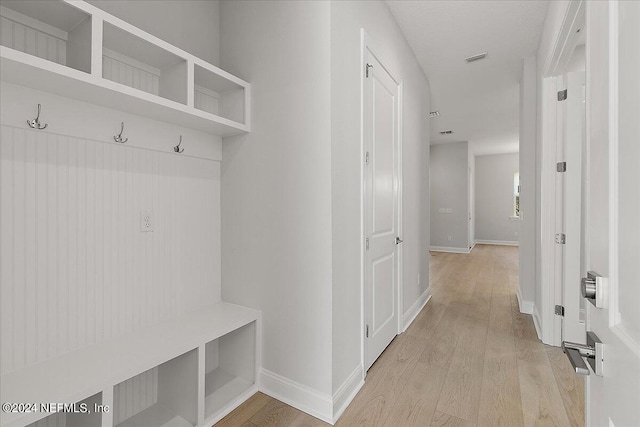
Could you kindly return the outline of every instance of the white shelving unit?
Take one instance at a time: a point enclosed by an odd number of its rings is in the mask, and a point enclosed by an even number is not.
[[[136,114],[222,136],[236,135],[250,131],[249,103],[251,84],[83,1],[63,0],[32,2],[17,0],[3,0],[0,10],[0,78],[5,81]]]
[[[255,322],[240,328],[206,344],[205,349],[205,419],[215,418],[230,404],[249,391],[255,382],[255,373],[253,355],[256,351],[255,342],[251,337],[255,336]]]
[[[260,312],[246,307],[220,302],[206,309],[149,327],[120,338],[86,347],[66,355],[2,375],[0,392],[3,402],[79,402],[89,399],[97,399],[112,410],[98,415],[99,426],[135,427],[162,426],[166,427],[211,425],[257,391],[255,379],[259,357],[260,327]],[[157,400],[147,407],[117,424],[113,418],[119,401],[119,385],[152,369],[157,369]],[[37,412],[24,413],[0,413],[1,427],[24,427],[45,418],[48,414]],[[218,346],[216,358],[219,366],[227,369],[225,377],[220,369],[207,373],[206,349]],[[67,416],[66,426],[93,427],[96,418]]]

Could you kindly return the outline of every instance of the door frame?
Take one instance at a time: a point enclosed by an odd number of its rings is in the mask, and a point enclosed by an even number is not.
[[[402,191],[403,187],[403,153],[402,146],[403,124],[403,82],[397,78],[398,75],[380,55],[381,51],[365,30],[361,27],[360,88],[361,92],[360,101],[360,177],[361,181],[360,192],[360,237],[361,245],[360,297],[361,354],[362,380],[366,377],[367,372],[365,366],[365,329],[366,325],[365,312],[365,263],[366,259],[365,236],[365,148],[364,134],[365,118],[364,113],[365,91],[365,81],[366,53],[367,49],[373,53],[398,86],[398,122],[397,127],[398,161],[397,191],[398,195],[398,219],[398,234],[402,239],[403,233],[403,213],[402,209],[403,201]],[[397,304],[396,309],[398,314],[397,329],[397,335],[403,332],[403,245],[397,245],[397,285],[395,291]]]
[[[555,36],[552,52],[542,69],[542,125],[541,140],[542,144],[540,193],[541,197],[540,215],[541,231],[541,276],[538,281],[540,285],[542,305],[539,309],[540,323],[540,339],[547,345],[560,346],[562,339],[562,320],[554,314],[556,301],[561,301],[563,289],[562,278],[562,265],[557,259],[555,237],[555,227],[557,203],[556,180],[556,163],[557,143],[562,131],[562,124],[557,121],[556,77],[561,74],[569,62],[579,38],[577,30],[585,27],[586,20],[585,15],[586,3],[582,0],[568,3],[561,25]],[[589,119],[587,113],[585,129],[589,129]],[[584,155],[588,157],[588,147]],[[584,204],[588,206],[588,198]],[[589,104],[587,95],[587,109]]]

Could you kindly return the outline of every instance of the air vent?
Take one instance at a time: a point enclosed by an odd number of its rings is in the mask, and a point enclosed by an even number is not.
[[[433,111],[429,112],[429,117],[438,117],[440,115],[439,111]]]
[[[440,134],[443,135],[448,135],[453,134],[453,131],[451,130],[447,130],[445,131],[441,131]]]
[[[472,62],[483,59],[487,56],[487,52],[485,52],[465,58],[465,61],[469,63]]]

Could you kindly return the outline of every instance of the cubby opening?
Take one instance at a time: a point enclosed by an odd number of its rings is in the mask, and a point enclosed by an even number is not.
[[[194,108],[240,123],[245,124],[245,88],[242,86],[215,73],[196,64],[194,66]]]
[[[91,16],[69,4],[57,1],[13,0],[3,0],[0,6],[0,45],[16,50],[87,73],[91,73]]]
[[[146,426],[169,427],[194,427],[197,423],[197,382],[198,372],[197,349],[188,352],[116,385],[114,389],[113,414],[113,425],[119,427],[137,427]]]
[[[187,76],[188,70],[186,60],[160,47],[106,22],[103,29],[103,78],[167,99],[187,105]]]
[[[52,414],[40,420],[30,424],[26,427],[102,427],[102,394],[98,393],[90,397],[67,407],[62,407],[56,406],[56,403],[44,403],[50,407],[41,407],[40,409],[44,411],[50,411]]]
[[[205,349],[205,418],[209,418],[251,388],[255,382],[256,332],[255,321],[206,344]]]

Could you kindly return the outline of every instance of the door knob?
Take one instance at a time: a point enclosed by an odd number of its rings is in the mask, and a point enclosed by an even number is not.
[[[584,360],[585,359],[595,374],[602,377],[603,365],[603,344],[593,332],[587,332],[587,345],[580,344],[566,341],[563,341],[561,347],[563,351],[567,356],[575,372],[581,375],[589,375],[590,372]]]
[[[395,240],[395,244],[397,245],[403,242],[403,240],[402,240],[398,237],[396,237]]]

